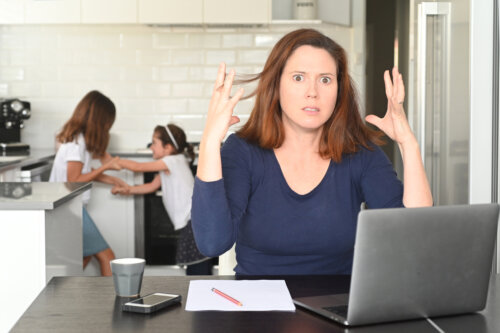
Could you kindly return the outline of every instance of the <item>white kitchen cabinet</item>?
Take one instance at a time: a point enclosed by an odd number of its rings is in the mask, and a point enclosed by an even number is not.
[[[181,1],[173,0],[138,0],[138,22],[145,24],[201,24],[203,21],[203,0],[185,0]]]
[[[137,23],[137,0],[81,0],[81,23],[97,24],[101,23],[112,24]]]
[[[350,0],[318,0],[318,18],[324,22],[342,25],[351,26],[351,17],[352,16],[351,9],[352,5]]]
[[[111,192],[112,185],[105,184],[98,182],[93,182],[93,186],[91,192],[91,198],[87,208],[90,215],[96,224],[101,233],[114,252],[117,258],[130,257],[135,257],[135,236],[134,229],[135,225],[134,196],[129,196],[113,195]],[[130,184],[134,184],[133,172],[126,170],[118,171],[106,171],[107,174],[120,178]]]
[[[317,0],[317,19],[327,23],[343,25],[347,26],[351,25],[352,15],[352,0]],[[272,18],[276,23],[280,21],[293,22],[293,0],[272,0]]]
[[[20,0],[0,0],[0,24],[17,24],[24,23],[24,1]]]
[[[80,23],[80,12],[81,0],[25,0],[25,23],[40,24],[63,24]]]
[[[251,1],[245,0],[204,0],[204,23],[209,24],[266,24],[270,22],[271,16],[271,0],[255,0]]]
[[[116,258],[139,257],[144,254],[143,248],[136,249],[144,246],[144,233],[142,220],[137,220],[143,218],[143,196],[129,196],[115,195],[111,194],[112,185],[105,184],[98,182],[93,182],[90,201],[87,207],[89,213],[106,241],[115,254]],[[119,171],[106,171],[106,174],[120,178],[131,185],[136,185],[143,184],[143,174],[123,169]],[[92,276],[100,274],[99,266],[97,261],[94,257],[91,262],[85,270],[83,274]],[[152,161],[152,157],[123,157],[140,162],[147,162]],[[98,167],[99,162],[94,161],[94,167]]]

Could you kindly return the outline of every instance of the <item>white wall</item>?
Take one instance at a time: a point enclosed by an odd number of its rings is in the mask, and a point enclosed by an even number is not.
[[[137,25],[0,25],[0,97],[19,97],[32,102],[32,117],[25,122],[25,127],[22,131],[22,141],[29,144],[34,148],[54,148],[54,136],[69,117],[80,98],[90,90],[97,89],[110,97],[118,107],[117,119],[112,129],[111,149],[126,149],[143,148],[150,140],[154,125],[174,122],[185,128],[189,141],[199,141],[218,64],[223,61],[240,73],[254,73],[260,71],[272,46],[286,33],[304,26],[275,24],[261,27],[156,27]],[[358,66],[360,62],[359,46],[354,52],[353,39],[356,28],[323,24],[309,26],[323,32],[344,46],[349,54],[351,64],[355,64],[354,79],[362,82],[363,70]],[[236,113],[245,121],[251,109],[252,101],[244,101],[237,106]]]

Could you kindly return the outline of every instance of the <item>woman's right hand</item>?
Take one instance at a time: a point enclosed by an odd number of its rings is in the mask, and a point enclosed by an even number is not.
[[[235,70],[231,70],[226,77],[226,67],[223,62],[219,66],[216,82],[215,82],[207,116],[207,119],[203,135],[203,140],[220,144],[226,135],[230,126],[239,122],[240,120],[237,116],[233,115],[233,109],[244,93],[242,88],[239,89],[234,96],[230,96],[232,86],[235,74]]]

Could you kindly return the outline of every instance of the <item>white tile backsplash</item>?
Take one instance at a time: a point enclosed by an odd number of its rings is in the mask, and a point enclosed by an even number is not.
[[[0,68],[0,80],[2,80],[2,82],[9,81],[19,81],[24,80],[24,69],[20,67],[8,66],[9,67],[4,67]]]
[[[253,47],[253,35],[251,34],[226,34],[228,35],[223,35],[223,40],[222,47],[225,48],[248,48]]]
[[[53,148],[55,135],[71,115],[78,101],[90,90],[97,89],[110,97],[117,107],[117,119],[111,130],[110,149],[131,149],[144,148],[150,140],[154,127],[173,122],[183,127],[190,141],[199,141],[202,135],[207,111],[219,62],[225,62],[240,74],[253,74],[261,70],[273,45],[287,32],[304,27],[296,25],[275,25],[255,27],[226,27],[180,26],[176,27],[128,25],[0,25],[0,97],[21,97],[31,102],[32,117],[25,122],[25,127],[22,131],[22,140],[35,148]],[[310,26],[328,35],[345,47],[353,64],[351,28],[321,24]],[[254,99],[240,101],[234,112],[242,120],[233,130],[246,122],[253,106]],[[254,84],[244,86],[246,93],[252,92]]]
[[[236,51],[216,50],[211,50],[206,52],[206,64],[209,65],[218,65],[222,62],[225,62],[227,66],[228,65],[234,65],[236,62]]]

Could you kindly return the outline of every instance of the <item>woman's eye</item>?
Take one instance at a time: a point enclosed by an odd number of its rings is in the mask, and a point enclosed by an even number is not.
[[[320,82],[324,84],[328,84],[330,83],[332,79],[329,77],[322,77],[320,80]]]
[[[303,75],[299,74],[295,74],[294,76],[293,74],[293,80],[297,82],[300,82],[304,80],[304,79]]]

